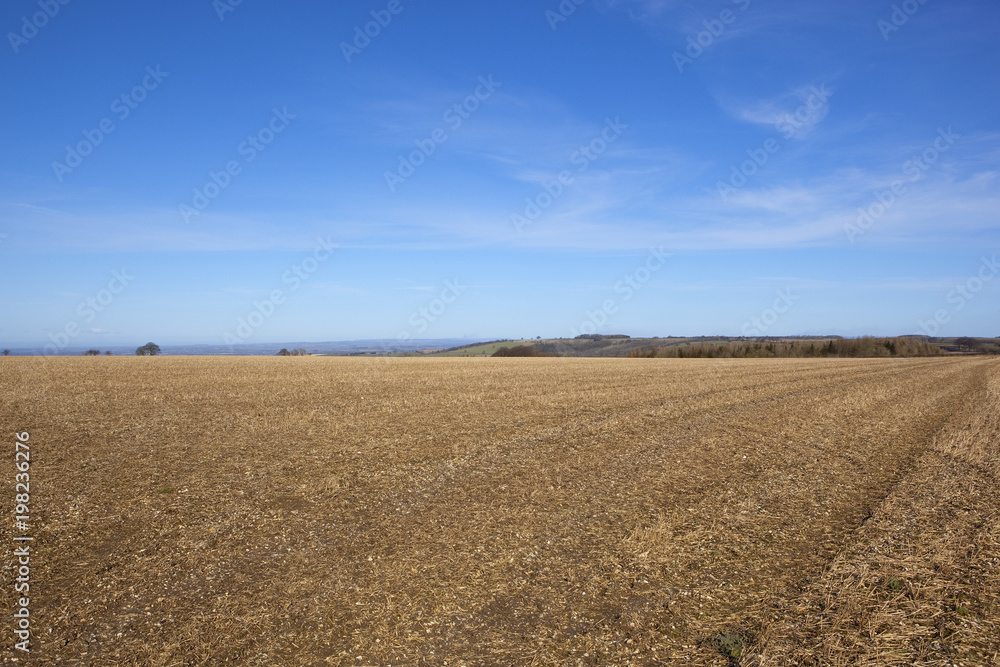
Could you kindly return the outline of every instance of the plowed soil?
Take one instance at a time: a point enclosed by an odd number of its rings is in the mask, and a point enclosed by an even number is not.
[[[22,664],[111,665],[592,665],[997,664],[1000,647],[1000,361],[983,358],[821,360],[242,358],[0,358],[0,419],[8,460],[0,463],[12,509],[14,494],[14,432],[31,433],[31,653],[14,650],[13,618],[7,611],[0,660]],[[5,547],[0,605],[13,611],[16,560]],[[5,545],[17,534],[11,514],[0,526]]]

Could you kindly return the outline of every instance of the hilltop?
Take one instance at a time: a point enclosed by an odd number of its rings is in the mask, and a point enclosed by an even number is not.
[[[667,347],[717,343],[722,344],[749,339],[721,336],[632,338],[621,334],[606,335],[598,334],[590,334],[572,338],[505,340],[499,340],[460,346],[429,354],[428,356],[464,357],[483,356],[490,356],[503,347],[531,346],[537,350],[540,356],[595,357],[627,357],[642,350]],[[753,339],[758,340],[789,341],[808,341],[823,342],[840,337],[834,336],[804,336],[791,338]]]
[[[523,356],[600,357],[746,356],[922,356],[940,354],[1000,354],[1000,338],[934,338],[919,336],[845,338],[837,335],[750,338],[721,336],[633,338],[622,334],[612,335],[590,334],[574,338],[498,340],[459,346],[439,351],[416,353],[426,356],[461,357],[479,357],[494,356],[499,349],[527,347],[531,354]]]

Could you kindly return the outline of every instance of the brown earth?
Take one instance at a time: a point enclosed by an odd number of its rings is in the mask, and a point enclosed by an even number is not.
[[[125,665],[307,664],[311,665],[1000,664],[1000,494],[1000,362],[983,358],[818,360],[245,358],[7,358],[0,359],[0,426],[9,447],[3,475],[14,498],[14,432],[31,432],[31,653],[16,652],[9,612],[0,659],[18,664]],[[0,605],[14,610],[15,558],[5,549]],[[0,541],[19,535],[10,519],[0,524]]]

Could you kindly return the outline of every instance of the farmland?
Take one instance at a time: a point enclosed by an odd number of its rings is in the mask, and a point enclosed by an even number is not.
[[[602,359],[147,357],[46,358],[0,358],[0,423],[10,446],[4,475],[13,498],[13,433],[30,431],[32,484],[31,654],[13,651],[11,616],[0,660],[29,664],[148,665],[208,664],[463,665],[997,664],[1000,647],[1000,463],[1000,361],[986,357],[887,359]],[[0,603],[13,610],[15,563],[7,549]],[[0,539],[11,545],[13,524],[0,523]]]

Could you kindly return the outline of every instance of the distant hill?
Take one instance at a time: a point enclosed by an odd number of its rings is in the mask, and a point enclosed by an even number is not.
[[[161,345],[162,356],[192,355],[223,356],[229,355],[244,356],[276,355],[283,347],[289,350],[302,348],[313,354],[341,355],[356,356],[425,353],[449,348],[468,341],[461,339],[435,339],[419,340],[378,339],[372,340],[312,342],[252,343],[232,346],[221,344]],[[147,341],[142,341],[130,346],[115,345],[107,346],[90,345],[85,347],[73,346],[59,350],[56,356],[80,356],[89,348],[99,349],[102,354],[108,350],[114,355],[134,355],[136,348]],[[10,346],[11,354],[17,356],[44,354],[42,345],[36,348]]]
[[[230,346],[223,344],[161,345],[163,356],[189,355],[198,356],[266,356],[275,355],[282,347],[290,350],[301,348],[314,355],[363,356],[405,356],[490,357],[501,348],[530,346],[541,356],[592,357],[679,356],[673,349],[704,348],[696,351],[695,356],[705,356],[709,349],[703,346],[724,346],[759,343],[776,345],[796,342],[821,344],[830,341],[852,341],[838,335],[752,338],[720,336],[632,338],[625,335],[609,335],[593,334],[575,338],[535,339],[509,339],[470,343],[462,339],[434,339],[401,341],[396,339],[315,342],[258,343]],[[951,355],[982,354],[1000,354],[1000,338],[902,336],[895,339],[901,341],[898,351],[914,349],[908,341],[922,341],[937,347]],[[100,352],[111,351],[113,355],[134,355],[136,346],[100,346]],[[42,348],[10,347],[11,355],[18,356],[43,354]],[[68,347],[59,351],[58,356],[81,356],[89,347]]]
[[[757,356],[921,356],[941,354],[1000,354],[1000,338],[934,338],[919,336],[845,338],[837,335],[750,338],[721,336],[632,338],[622,335],[588,335],[570,339],[533,339],[501,340],[465,345],[430,353],[424,356],[471,357],[492,357],[500,348],[533,347],[538,356],[594,357]]]
[[[721,343],[700,343],[691,345],[656,347],[630,352],[629,357],[664,358],[776,358],[833,357],[911,357],[936,356],[947,354],[942,348],[923,339],[911,336],[878,338],[865,336],[860,338],[844,338],[824,340],[755,340],[751,339]]]
[[[593,334],[570,339],[545,339],[501,340],[461,346],[432,353],[428,356],[464,356],[468,357],[483,356],[492,356],[500,347],[534,346],[541,356],[593,357],[627,357],[639,351],[653,348],[714,343],[724,344],[735,341],[746,340],[736,337],[714,336],[695,337],[633,338],[622,335],[607,335]],[[775,338],[766,340],[826,341],[841,338],[838,336],[804,336],[791,338]]]

